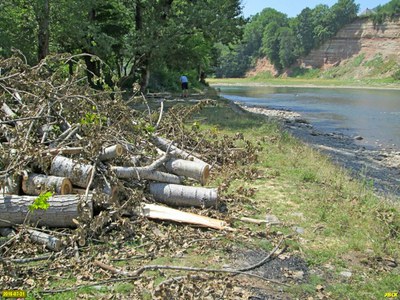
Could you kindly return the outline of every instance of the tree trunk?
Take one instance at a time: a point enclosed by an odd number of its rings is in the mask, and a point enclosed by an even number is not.
[[[40,192],[53,191],[57,194],[63,195],[72,193],[72,185],[69,179],[64,177],[48,176],[40,174],[29,174],[28,176],[24,176],[22,183],[22,189],[26,195],[40,195]]]
[[[30,237],[31,240],[36,243],[44,245],[49,249],[53,251],[59,251],[62,249],[63,245],[61,240],[51,235],[47,234],[46,233],[34,230],[28,230]]]
[[[104,161],[112,160],[113,159],[117,157],[122,155],[124,153],[124,149],[121,145],[117,144],[106,148],[104,149],[103,150],[99,157],[99,160]]]
[[[146,94],[146,91],[148,86],[150,75],[150,60],[151,59],[147,58],[146,59],[145,58],[141,67],[141,71],[140,84],[140,89],[142,93]],[[148,56],[150,56],[149,54]]]
[[[157,171],[147,167],[112,167],[111,170],[115,173],[118,178],[126,179],[149,180],[157,181],[161,182],[174,183],[178,184],[181,183],[181,179],[175,175],[163,172]]]
[[[66,177],[70,179],[72,184],[76,185],[80,187],[86,188],[90,180],[91,174],[94,170],[91,165],[81,164],[73,160],[59,155],[54,158],[52,162],[51,167],[50,174],[61,177]]]
[[[36,13],[36,17],[38,24],[38,61],[40,61],[46,57],[49,53],[49,42],[50,32],[49,27],[50,11],[50,7],[49,0],[39,0],[37,6]]]
[[[164,220],[196,225],[220,230],[225,230],[234,231],[234,228],[229,227],[227,223],[221,220],[215,219],[181,211],[167,207],[153,204],[144,204],[141,214],[145,217],[152,219]]]
[[[65,195],[61,196],[54,196],[48,199],[49,208],[46,210],[37,209],[30,213],[27,220],[29,223],[33,223],[38,226],[57,227],[76,227],[76,224],[71,220],[78,218],[82,210],[80,209],[81,196],[77,195]],[[29,206],[34,202],[37,197],[33,196],[19,196],[13,195],[11,196],[0,196],[0,227],[9,227],[12,225],[16,225],[23,224],[29,210]],[[91,217],[93,216],[92,195],[89,195],[88,204],[89,213]]]
[[[209,176],[210,172],[209,165],[197,162],[179,159],[170,159],[165,165],[166,169],[170,172],[180,176],[183,176],[195,179],[203,185],[205,185]]]
[[[160,202],[174,206],[189,206],[205,208],[216,207],[218,198],[217,190],[199,187],[186,186],[173,184],[157,183],[150,183],[150,194],[152,194],[155,200]]]

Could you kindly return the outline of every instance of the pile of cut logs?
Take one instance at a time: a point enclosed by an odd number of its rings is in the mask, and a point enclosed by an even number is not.
[[[1,74],[2,66],[0,62],[0,234],[8,231],[3,229],[22,225],[56,227],[77,227],[78,219],[83,216],[93,219],[98,212],[95,198],[99,195],[106,200],[102,211],[107,210],[107,204],[118,202],[121,207],[129,197],[121,196],[119,187],[133,182],[149,195],[145,200],[139,198],[135,214],[144,217],[192,224],[217,229],[232,230],[225,222],[181,211],[163,205],[153,204],[157,202],[176,207],[216,207],[218,200],[217,189],[204,187],[210,174],[210,165],[192,154],[175,146],[173,142],[159,136],[155,133],[132,143],[126,142],[133,139],[124,137],[125,128],[141,123],[132,117],[134,114],[122,99],[116,100],[101,100],[105,97],[100,93],[93,92],[93,99],[80,83],[81,79],[76,78],[76,85],[72,85],[73,80],[47,83],[38,70],[40,66],[32,68],[24,65],[21,70],[13,70],[5,74]],[[61,243],[42,233],[32,230],[32,240],[44,240],[49,249],[59,249]],[[93,126],[106,120],[107,124],[94,134],[82,121],[92,107],[95,112],[86,116],[92,117]],[[33,203],[48,193],[46,200],[49,206],[47,209],[31,209]],[[153,149],[158,155],[148,154],[146,160],[137,155],[139,145]],[[193,181],[200,183],[195,186],[184,184]],[[102,130],[106,132],[100,141],[95,139],[102,134]],[[33,79],[28,85],[25,81],[30,75]],[[80,107],[82,111],[74,110],[74,106]],[[85,143],[91,147],[89,152]],[[119,136],[113,139],[113,133]],[[161,106],[160,119],[163,112]]]

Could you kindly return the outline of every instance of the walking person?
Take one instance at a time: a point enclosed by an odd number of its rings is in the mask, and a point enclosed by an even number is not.
[[[188,97],[188,79],[186,75],[182,75],[180,78],[181,85],[182,91],[182,97]]]

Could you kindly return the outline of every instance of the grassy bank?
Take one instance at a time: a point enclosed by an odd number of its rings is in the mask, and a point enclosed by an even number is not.
[[[287,242],[290,246],[290,253],[303,257],[309,268],[307,280],[303,283],[295,285],[287,290],[290,295],[301,298],[325,296],[331,299],[382,299],[385,293],[399,290],[400,267],[397,265],[400,259],[400,216],[398,208],[387,204],[372,193],[368,182],[358,182],[349,177],[346,171],[333,165],[327,157],[316,152],[277,128],[275,124],[266,123],[264,119],[247,113],[238,114],[222,103],[215,108],[208,108],[201,115],[207,119],[204,128],[218,127],[223,134],[233,134],[238,131],[262,145],[262,149],[259,154],[260,160],[253,166],[259,170],[261,177],[252,181],[237,179],[230,188],[234,190],[255,190],[249,205],[241,204],[245,209],[240,214],[263,219],[266,214],[273,214],[283,222],[284,226],[271,226],[266,229],[271,233],[281,232],[292,236]],[[262,240],[254,239],[254,243],[262,247]],[[248,225],[238,223],[239,227]]]
[[[258,76],[249,78],[226,78],[222,79],[212,78],[206,80],[210,85],[217,84],[254,85],[273,86],[303,87],[311,87],[344,88],[367,88],[400,89],[400,82],[389,78],[383,79],[366,79],[360,80],[338,79],[307,78],[274,78],[268,75],[259,74]]]

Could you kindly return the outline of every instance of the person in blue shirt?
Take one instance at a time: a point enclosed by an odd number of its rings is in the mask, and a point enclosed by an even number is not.
[[[182,89],[182,97],[188,97],[188,79],[186,75],[182,75],[180,78],[181,85]]]

